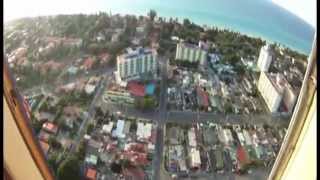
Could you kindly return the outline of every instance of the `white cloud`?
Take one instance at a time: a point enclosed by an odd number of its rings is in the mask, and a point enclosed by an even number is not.
[[[314,27],[316,27],[316,4],[317,3],[316,0],[272,0],[273,2],[286,9],[295,14],[299,17],[304,20],[308,23]]]

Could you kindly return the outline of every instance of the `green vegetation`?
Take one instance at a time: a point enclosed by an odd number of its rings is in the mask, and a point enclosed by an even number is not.
[[[61,143],[56,140],[56,138],[51,136],[48,141],[48,142],[51,148],[52,147],[54,149],[61,149],[62,147]]]
[[[76,155],[79,160],[82,161],[84,160],[86,151],[85,150],[86,142],[83,140],[81,140],[78,147],[77,152],[76,150]]]
[[[32,126],[36,134],[38,134],[40,131],[42,127],[42,122],[38,121],[32,112],[30,116]]]
[[[52,169],[54,173],[57,173],[58,165],[58,157],[59,157],[57,153],[51,153],[48,157],[48,163],[49,165]]]
[[[91,122],[87,127],[86,133],[89,134],[91,134],[92,133],[94,129],[94,126]]]
[[[79,179],[81,179],[80,170],[80,163],[76,156],[71,156],[61,162],[60,166],[58,167],[57,174],[58,179],[61,180]]]
[[[155,10],[150,10],[148,14],[149,17],[151,21],[154,21],[154,17],[155,18],[157,14]]]
[[[176,65],[185,67],[190,68],[197,68],[199,64],[199,62],[190,62],[186,60],[174,59],[176,60],[172,60],[170,61],[171,65]]]
[[[142,98],[136,98],[135,101],[135,107],[138,109],[145,110],[149,110],[155,108],[157,104],[156,101],[156,99],[154,97],[150,96],[146,96]]]

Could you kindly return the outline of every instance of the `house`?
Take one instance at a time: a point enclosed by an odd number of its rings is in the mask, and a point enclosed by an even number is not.
[[[143,26],[140,26],[136,27],[136,32],[139,33],[143,33],[145,29],[145,27]]]
[[[92,76],[92,78],[91,76],[87,82],[87,84],[96,85],[94,84],[98,83],[101,78],[97,76]]]
[[[73,83],[69,83],[65,85],[61,86],[57,89],[59,93],[60,91],[61,93],[61,91],[66,93],[70,92],[74,90],[76,86],[76,83],[72,82]]]
[[[137,127],[137,136],[139,140],[148,140],[151,136],[152,125],[149,123],[143,124],[142,122],[138,122]]]
[[[111,122],[107,123],[109,124],[104,124],[102,128],[102,131],[107,133],[111,133],[112,127],[113,129],[113,124],[115,123]]]
[[[102,147],[103,143],[97,141],[92,139],[89,139],[88,142],[88,147],[90,147],[94,149],[100,149]]]
[[[244,148],[241,146],[240,145],[237,149],[237,158],[240,169],[245,165],[248,164],[250,160],[249,159],[248,155]]]
[[[80,116],[81,109],[79,107],[73,106],[66,106],[68,107],[64,107],[63,112],[65,116],[65,119],[66,125],[70,127],[71,128],[73,128],[74,124]]]
[[[70,149],[72,144],[71,140],[66,138],[62,138],[60,141],[61,145],[66,149]]]
[[[74,66],[72,66],[68,68],[67,71],[69,74],[73,75],[77,73],[78,72],[78,68]]]
[[[245,139],[246,145],[252,145],[252,140],[247,130],[246,131],[244,128],[243,133]]]
[[[124,124],[125,124],[124,120],[118,120],[117,123],[116,129],[112,132],[112,136],[114,137],[123,138],[125,137],[125,134],[123,134]]]
[[[108,63],[110,58],[110,54],[106,53],[103,53],[99,55],[100,63],[101,64],[107,64]]]
[[[81,69],[87,70],[91,69],[94,63],[95,62],[93,58],[88,57],[83,63],[81,67]]]
[[[63,112],[66,116],[73,117],[79,117],[81,112],[81,109],[79,107],[73,106],[66,106],[68,107],[64,107]]]
[[[50,113],[46,112],[37,112],[39,113],[35,113],[35,116],[38,121],[43,122],[49,121],[52,122],[54,118],[54,115]]]
[[[136,167],[127,167],[129,168],[124,168],[123,170],[123,174],[125,178],[125,179],[132,180],[130,179],[135,180],[140,180],[145,179],[145,175],[144,171],[140,168]]]
[[[48,122],[47,122],[43,124],[42,129],[43,129],[48,132],[53,134],[57,134],[58,130],[58,128],[55,124]]]
[[[88,168],[86,172],[86,180],[96,180],[97,175],[97,171],[96,170],[92,168]]]
[[[199,168],[201,166],[200,151],[195,148],[191,148],[190,153],[190,166],[193,168]]]
[[[85,92],[90,95],[91,94],[95,91],[96,86],[94,85],[87,84],[85,87]]]
[[[234,141],[233,140],[232,134],[230,129],[224,129],[223,132],[224,138],[226,143],[229,144]]]
[[[240,131],[235,132],[237,133],[237,136],[239,140],[241,145],[243,146],[245,143],[245,139],[243,133]]]
[[[119,41],[119,38],[124,31],[123,29],[118,28],[116,29],[115,29],[114,33],[111,38],[111,42],[114,42]]]
[[[64,65],[64,64],[56,62],[52,60],[49,61],[45,63],[40,66],[40,72],[43,74],[45,74],[49,72],[50,71],[60,71],[61,69]]]
[[[206,109],[208,108],[209,104],[209,100],[208,93],[203,90],[199,87],[197,87],[197,92],[198,96],[197,96],[199,104],[200,104],[200,106]]]
[[[87,156],[86,155],[85,162],[92,165],[96,165],[98,160],[98,157],[92,154]]]
[[[189,146],[193,147],[197,146],[196,138],[195,129],[196,128],[191,128],[190,130],[189,128],[188,135]]]
[[[130,121],[126,121],[123,129],[123,134],[128,134],[130,130],[131,122]]]

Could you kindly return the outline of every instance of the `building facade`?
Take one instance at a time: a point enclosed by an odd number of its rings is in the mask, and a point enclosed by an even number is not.
[[[176,60],[180,60],[192,62],[198,62],[202,65],[205,65],[206,61],[207,61],[208,55],[207,51],[203,49],[198,46],[191,44],[180,42],[177,45],[176,52],[176,56],[175,58]]]
[[[283,96],[283,104],[285,108],[286,112],[290,113],[290,114],[292,113],[297,100],[298,95],[298,91],[297,93],[287,81],[286,84]]]
[[[106,102],[108,102],[110,101],[115,103],[119,103],[134,104],[134,100],[135,101],[133,97],[131,97],[130,93],[129,93],[125,91],[115,91],[109,90],[105,92],[103,96],[103,100]]]
[[[276,75],[272,75],[264,72],[261,72],[258,83],[258,89],[260,92],[265,101],[271,113],[273,113],[277,112],[279,108],[283,97],[284,88],[283,79],[284,81],[283,77],[280,77],[280,74]]]
[[[156,74],[157,68],[157,52],[151,49],[138,47],[135,51],[130,49],[126,51],[128,52],[117,57],[117,73],[119,77],[123,80],[139,78],[142,74],[152,72],[150,73]]]
[[[268,72],[272,59],[273,54],[271,49],[270,45],[266,44],[268,45],[266,45],[261,48],[257,64],[258,67],[261,72]]]

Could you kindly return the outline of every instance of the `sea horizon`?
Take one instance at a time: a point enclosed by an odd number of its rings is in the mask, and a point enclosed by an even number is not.
[[[148,12],[152,9],[156,11],[158,17],[167,18],[177,18],[180,23],[186,18],[196,24],[201,26],[206,25],[209,27],[215,27],[219,29],[232,31],[255,38],[260,38],[270,43],[276,43],[283,47],[287,47],[304,54],[308,55],[311,51],[315,30],[312,26],[292,13],[268,0],[238,0],[236,4],[231,0],[226,0],[222,1],[216,0],[204,0],[200,3],[196,3],[192,0],[178,0],[171,2],[168,0],[157,0],[153,1],[141,0],[119,0],[109,4],[108,1],[104,2],[98,2],[89,12],[67,12],[69,13],[59,12],[56,14],[47,14],[43,13],[29,17],[42,16],[52,16],[62,14],[95,14],[101,12],[124,15],[146,16]],[[106,4],[111,6],[103,8]],[[183,7],[179,6],[183,3]]]

